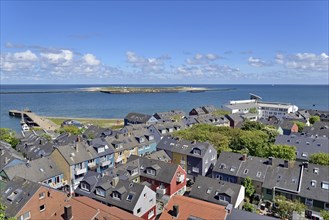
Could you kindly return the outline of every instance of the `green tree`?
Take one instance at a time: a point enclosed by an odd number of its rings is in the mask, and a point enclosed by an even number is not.
[[[16,147],[19,142],[19,138],[18,140],[15,136],[16,135],[15,131],[12,130],[8,128],[0,128],[0,140],[4,141],[10,144],[13,148],[17,148]]]
[[[12,217],[7,218],[5,214],[6,208],[6,207],[0,200],[0,220],[6,220],[4,219],[9,220],[16,220],[16,218]]]
[[[309,158],[310,163],[318,164],[320,165],[329,166],[329,154],[327,153],[319,152],[321,153],[315,153],[310,155],[310,160]]]
[[[241,129],[244,130],[250,130],[248,131],[255,130],[261,130],[265,127],[264,126],[262,123],[255,121],[245,121],[242,126]]]
[[[230,112],[222,109],[218,109],[210,114],[213,114],[211,115],[218,116],[226,115],[230,114]]]
[[[255,212],[256,210],[253,204],[252,204],[248,202],[246,202],[245,204],[244,202],[243,209],[246,211],[251,212]]]
[[[298,132],[302,132],[304,128],[306,125],[305,123],[299,121],[295,121],[295,122],[298,127]]]
[[[276,196],[275,199],[275,203],[276,203],[278,207],[277,212],[283,220],[284,219],[292,219],[293,213],[294,212],[296,212],[300,214],[305,210],[305,205],[296,200],[292,201],[291,200],[287,200],[286,197],[282,196]]]
[[[275,127],[273,126],[266,126],[261,130],[268,134],[268,142],[270,143],[274,143],[276,139],[276,138],[279,134],[279,133]]]
[[[268,153],[267,157],[271,157],[270,156],[277,158],[289,160],[295,160],[296,158],[296,147],[287,145],[270,145],[269,150],[268,148]]]
[[[49,141],[52,139],[51,135],[47,134],[48,133],[44,133],[40,135],[42,137]]]
[[[77,127],[75,126],[66,126],[61,128],[57,131],[61,134],[64,133],[68,133],[76,135],[81,134],[82,134],[83,131]]]
[[[241,132],[241,134],[238,138],[239,143],[238,141],[239,146],[235,146],[238,147],[235,149],[240,150],[244,149],[242,148],[247,148],[249,152],[250,155],[262,157],[266,156],[266,152],[269,144],[268,141],[268,136],[265,132],[258,130],[254,130],[252,131],[245,131]]]
[[[329,220],[329,211],[325,210],[321,210],[320,212],[321,218],[322,216],[324,220]]]
[[[245,195],[249,198],[251,198],[255,191],[254,184],[253,186],[252,179],[250,177],[246,177],[244,180],[242,185],[245,187]]]
[[[249,110],[249,113],[254,113],[254,114],[258,113],[258,111],[256,107],[252,108]]]
[[[314,124],[315,122],[320,121],[320,117],[318,116],[311,116],[309,119],[310,124]]]

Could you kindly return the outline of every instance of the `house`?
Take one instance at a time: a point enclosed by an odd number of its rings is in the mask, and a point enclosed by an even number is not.
[[[261,220],[277,220],[277,218],[267,216],[258,214],[257,213],[249,212],[244,210],[238,209],[233,208],[230,213],[229,212],[225,220],[239,220],[243,219]]]
[[[95,159],[89,160],[88,163],[89,169],[93,169],[100,173],[109,168],[115,167],[114,166],[114,151],[113,147],[110,147],[106,141],[105,138],[94,138],[96,139],[89,140],[86,142],[90,145],[89,146],[93,147],[97,155]]]
[[[73,218],[74,219],[86,219],[90,220],[99,219],[106,219],[127,220],[125,219],[134,220],[140,220],[142,219],[116,207],[112,207],[105,205],[90,198],[83,196],[78,197],[73,197],[61,205],[61,207],[48,219],[60,220],[64,220]]]
[[[25,163],[20,163],[13,166],[6,167],[2,170],[0,174],[2,181],[7,182],[11,180],[16,176],[38,183],[41,183],[49,187],[56,189],[60,189],[67,184],[67,179],[65,179],[63,173],[52,158],[48,157],[43,157],[45,158],[40,158],[32,161],[28,161]]]
[[[189,178],[192,178],[196,176],[201,175],[205,176],[207,173],[211,166],[215,165],[217,157],[217,152],[215,148],[210,144],[206,142],[205,143],[193,141],[193,142],[181,139],[168,136],[164,136],[157,146],[157,150],[164,150],[172,160],[173,163],[181,166],[187,173]]]
[[[176,194],[183,194],[186,190],[186,172],[182,168],[182,167],[176,164],[173,164],[158,160],[150,159],[143,157],[139,157],[134,155],[129,158],[127,163],[119,166],[113,170],[110,170],[109,173],[116,176],[127,178],[132,181],[135,182],[147,183],[151,189],[157,193],[158,198],[165,196],[172,196]]]
[[[198,123],[195,118],[194,116],[187,116],[189,117],[184,117],[181,122],[184,126],[185,128],[189,128],[196,124],[198,124]]]
[[[223,106],[223,109],[228,111],[232,114],[236,113],[240,114],[243,113],[249,113],[251,109],[258,109],[258,105],[256,100],[240,100],[238,101],[230,101],[229,104]]]
[[[224,181],[219,181],[215,179],[209,178],[210,177],[197,176],[194,183],[189,195],[190,197],[212,203],[224,206],[226,206],[231,203],[234,208],[238,208],[242,206],[242,203],[245,197],[245,190],[244,186],[237,184]]]
[[[95,172],[89,171],[85,178],[81,182],[79,186],[75,191],[75,194],[79,196],[86,196],[109,206],[114,206],[122,209],[134,215],[142,218],[147,220],[150,219],[155,219],[156,213],[156,193],[149,188],[148,186],[117,177],[113,177],[108,175],[101,175]]]
[[[308,135],[312,135],[318,137],[325,137],[329,138],[329,122],[320,121],[313,123],[313,126],[305,127],[304,126],[303,133],[304,133]]]
[[[319,212],[322,209],[329,210],[329,171],[328,166],[317,165],[306,162],[289,162],[278,159],[274,159],[268,163],[269,168],[263,186],[263,199],[272,200],[274,199],[276,195],[282,195],[292,200],[296,199],[305,204],[308,210]]]
[[[10,144],[0,140],[0,173],[4,168],[17,165],[26,162],[26,159],[22,157],[22,155],[14,149],[12,147]],[[0,177],[1,178],[1,175]],[[1,182],[1,179],[0,180]]]
[[[153,115],[156,119],[161,120],[166,120],[173,121],[181,119],[186,116],[186,113],[184,111],[180,110],[171,110],[167,112],[160,112],[156,113]]]
[[[246,154],[241,154],[229,152],[222,152],[219,157],[215,166],[212,172],[212,178],[229,182],[234,183],[242,184],[246,176],[251,178],[257,194],[262,194],[262,185],[265,179],[266,174],[268,167],[263,164],[267,161],[263,158],[251,156],[247,156]]]
[[[186,128],[185,124],[182,122],[164,122],[162,123],[157,123],[149,126],[148,129],[151,134],[155,136],[154,137],[157,143],[159,143],[163,136],[170,134],[171,134],[174,132],[182,130]]]
[[[137,113],[136,113],[132,112],[134,113],[129,113],[124,119],[124,125],[135,124],[151,124],[157,122],[157,120],[154,116],[145,114]]]
[[[228,119],[230,127],[235,128],[240,128],[242,125],[244,121],[243,117],[241,117],[241,115],[237,113],[235,113],[233,114],[226,115],[224,116]]]
[[[212,105],[206,105],[208,106],[203,106],[195,108],[194,108],[189,112],[189,116],[198,116],[202,115],[209,114],[216,111],[218,109]]]
[[[95,169],[97,165],[95,159],[99,157],[97,153],[92,146],[89,146],[86,142],[82,142],[79,138],[77,141],[71,144],[57,147],[55,149],[50,156],[56,163],[63,173],[65,178],[63,179],[68,180],[67,187],[72,194],[74,190],[78,186],[81,180],[82,180],[88,169],[92,168]]]
[[[308,161],[311,154],[323,152],[329,154],[329,139],[325,137],[318,137],[305,135],[304,133],[300,134],[301,133],[295,133],[297,134],[287,135],[280,135],[276,137],[275,144],[282,145],[287,145],[296,147],[296,160],[301,161]]]
[[[329,111],[319,110],[307,110],[310,115],[313,116],[318,116],[320,117],[320,121],[323,122],[329,122]]]
[[[200,124],[209,124],[217,126],[230,126],[230,122],[229,121],[226,117],[222,116],[215,116],[211,114],[207,114],[205,115],[201,115],[196,117],[195,120]]]
[[[34,182],[28,180],[20,177],[14,177],[11,181],[7,182],[5,186],[0,188],[0,196],[2,204],[6,206],[5,215],[7,217],[13,217],[19,219],[25,220],[30,219],[48,219],[60,206],[68,197],[65,193]]]
[[[298,131],[298,127],[296,123],[297,122],[286,120],[281,120],[279,124],[279,125],[281,128],[283,132],[283,135],[290,135],[292,133],[297,133]]]
[[[188,197],[176,195],[171,198],[167,205],[165,206],[163,211],[159,219],[159,220],[178,219],[198,220],[203,219],[226,219],[227,213],[225,207],[215,204]]]
[[[167,153],[163,150],[158,150],[160,151],[156,151],[150,154],[144,156],[147,157],[149,159],[158,160],[163,161],[167,163],[171,163],[172,162],[171,159]]]

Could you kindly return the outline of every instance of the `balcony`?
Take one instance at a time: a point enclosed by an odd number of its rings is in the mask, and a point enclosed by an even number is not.
[[[111,161],[109,160],[102,160],[104,161],[100,161],[100,166],[102,167],[107,166],[111,164]]]
[[[80,175],[87,172],[87,168],[81,168],[83,169],[77,168],[75,168],[74,173],[76,175]]]
[[[166,194],[166,188],[162,187],[164,186],[159,186],[156,188],[156,192],[159,194],[163,194],[162,195]]]
[[[176,181],[180,183],[184,181],[185,177],[185,175],[183,174],[178,175],[176,177]]]
[[[94,162],[92,163],[88,163],[88,166],[90,169],[96,166],[96,163]]]
[[[118,158],[114,161],[117,163],[121,162],[123,160],[123,156],[118,156]]]

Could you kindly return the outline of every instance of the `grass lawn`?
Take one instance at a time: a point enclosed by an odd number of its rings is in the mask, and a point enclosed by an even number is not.
[[[118,129],[123,127],[123,119],[110,119],[92,118],[69,118],[51,117],[45,117],[48,119],[54,122],[55,124],[60,125],[65,121],[68,120],[75,120],[80,122],[83,124],[91,124],[106,128],[111,128]]]

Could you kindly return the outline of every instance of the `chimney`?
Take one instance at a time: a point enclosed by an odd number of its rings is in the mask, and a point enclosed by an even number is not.
[[[284,160],[284,168],[288,168],[289,166],[289,161],[288,160]]]
[[[78,135],[76,139],[76,142],[80,142],[80,136]]]
[[[173,208],[173,217],[176,217],[177,218],[179,214],[179,205],[174,205]]]
[[[71,205],[66,205],[64,208],[64,220],[71,220],[73,216],[72,215],[72,209]]]
[[[273,157],[269,157],[268,160],[268,165],[272,166],[273,164]]]
[[[114,177],[112,180],[112,186],[115,187],[117,186],[115,185],[117,185],[119,181],[119,177]]]
[[[242,161],[246,161],[247,159],[247,154],[243,154],[242,157]]]

